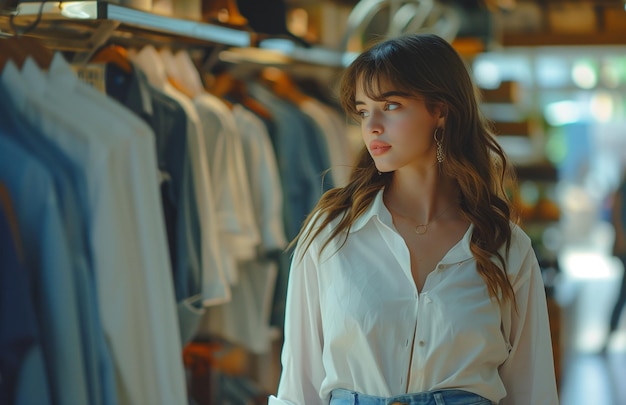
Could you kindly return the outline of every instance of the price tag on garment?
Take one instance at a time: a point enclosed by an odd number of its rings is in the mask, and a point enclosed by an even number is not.
[[[75,66],[71,66],[76,73],[79,79],[95,88],[106,95],[106,64],[88,64],[87,65]]]

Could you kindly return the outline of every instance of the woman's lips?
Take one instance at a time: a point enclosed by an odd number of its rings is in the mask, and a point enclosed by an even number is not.
[[[388,151],[391,147],[391,145],[381,141],[372,141],[369,146],[370,152],[372,155],[376,156],[381,155]]]

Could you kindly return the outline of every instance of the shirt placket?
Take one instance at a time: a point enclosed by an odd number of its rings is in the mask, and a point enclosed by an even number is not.
[[[418,291],[413,279],[410,267],[410,255],[403,238],[399,234],[386,224],[381,223],[382,227],[381,231],[383,239],[386,243],[390,251],[397,261],[408,284],[412,286],[413,290],[414,305],[412,311],[413,327],[406,328],[407,333],[404,338],[404,347],[406,355],[402,357],[404,360],[400,366],[402,371],[397,382],[399,390],[405,390],[409,384],[411,365],[411,360],[415,337],[415,333],[418,320],[419,307],[420,303]]]
[[[412,355],[408,366],[407,373],[411,380],[406,383],[406,388],[407,392],[411,392],[411,387],[424,387],[424,381],[425,360],[427,357],[428,351],[432,343],[428,337],[428,329],[430,326],[429,312],[432,310],[431,306],[433,301],[430,295],[433,286],[439,282],[441,276],[440,272],[448,266],[444,264],[439,263],[434,271],[428,275],[422,292],[416,295],[415,319],[414,332],[412,342]]]
[[[417,330],[417,326],[419,322],[419,311],[421,304],[421,297],[415,288],[414,298],[415,296],[414,306],[412,315],[414,320],[412,328],[407,328],[407,331],[411,331],[405,338],[404,347],[406,354],[405,359],[407,359],[404,365],[404,371],[401,375],[399,384],[402,391],[407,392],[407,390],[410,385],[410,379],[414,378],[413,373],[415,369],[411,366],[414,362],[415,350],[415,341]]]
[[[424,360],[430,343],[426,336],[426,332],[427,325],[425,311],[428,311],[428,308],[432,302],[427,291],[420,294],[419,301],[417,308],[414,337],[413,338],[413,353],[412,355],[408,373],[411,377],[411,381],[407,385],[407,389],[411,387],[411,382],[416,383],[420,386],[423,386],[424,374]],[[426,327],[419,327],[422,325],[426,326]]]

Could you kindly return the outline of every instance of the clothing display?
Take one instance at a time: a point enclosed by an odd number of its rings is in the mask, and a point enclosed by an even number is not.
[[[207,313],[206,320],[200,329],[200,333],[221,335],[231,341],[242,344],[254,353],[267,353],[270,349],[272,334],[270,326],[272,304],[278,270],[278,264],[274,258],[278,257],[287,244],[284,234],[281,212],[281,189],[275,156],[267,130],[260,119],[241,105],[233,105],[233,112],[239,131],[242,136],[242,143],[253,204],[256,224],[262,236],[258,250],[261,260],[243,260],[238,267],[238,284],[232,287],[233,299],[227,304],[210,308]]]
[[[3,288],[7,289],[0,302],[10,301],[20,307],[0,319],[8,325],[0,336],[0,371],[9,385],[0,384],[0,402],[10,404],[191,404],[182,348],[195,339],[223,339],[258,355],[267,355],[278,336],[273,326],[282,322],[289,255],[284,249],[324,191],[337,182],[324,174],[334,162],[351,158],[336,138],[341,130],[318,114],[327,106],[310,107],[311,113],[278,97],[252,76],[247,78],[251,96],[273,114],[267,115],[211,93],[187,51],[147,46],[125,49],[127,59],[94,54],[97,64],[73,67],[61,53],[55,53],[49,66],[37,65],[30,56],[20,65],[9,59],[0,72],[0,190],[4,190],[0,222]],[[226,379],[232,383],[222,395],[242,399],[247,392],[263,399],[267,395],[242,379]],[[102,74],[95,84],[82,69],[95,68]],[[339,148],[330,156],[329,141]],[[248,387],[240,395],[235,387]]]

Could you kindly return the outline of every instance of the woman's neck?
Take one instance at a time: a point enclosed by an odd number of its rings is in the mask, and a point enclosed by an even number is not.
[[[408,216],[418,221],[427,222],[441,214],[445,209],[448,215],[456,210],[449,208],[459,205],[458,188],[453,179],[436,174],[421,176],[404,176],[395,174],[390,185],[386,187],[384,195],[384,201],[387,207],[394,212],[401,215]]]

